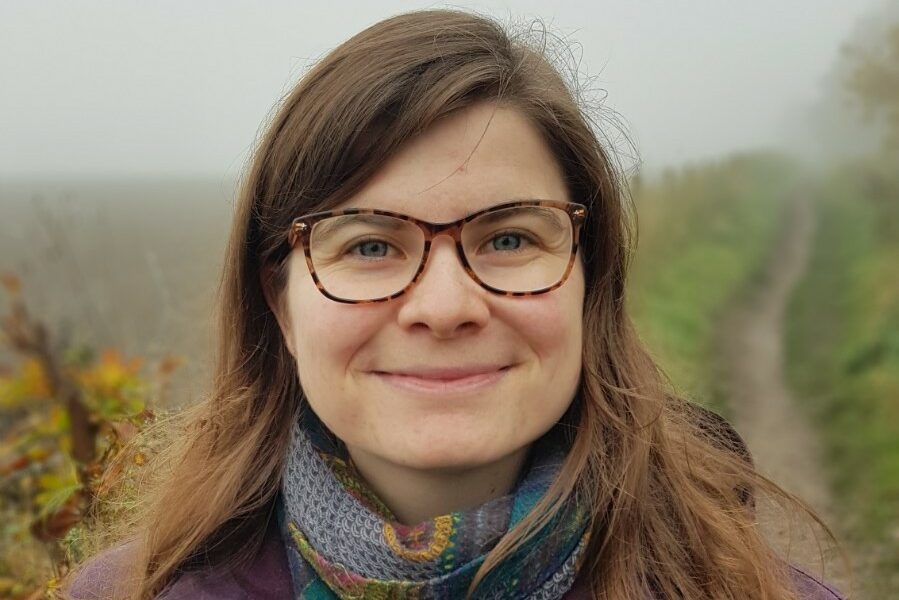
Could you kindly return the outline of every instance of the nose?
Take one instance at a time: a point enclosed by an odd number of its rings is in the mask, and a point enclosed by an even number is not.
[[[477,329],[485,326],[490,316],[487,296],[489,292],[481,287],[466,271],[458,256],[454,241],[447,235],[438,235],[433,239],[425,267],[417,282],[401,297],[403,301],[398,316],[399,324],[405,328],[427,326],[435,337],[450,338],[470,329]]]

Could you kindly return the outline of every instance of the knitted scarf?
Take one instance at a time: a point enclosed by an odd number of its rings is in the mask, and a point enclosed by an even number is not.
[[[277,508],[280,530],[286,544],[295,597],[314,600],[349,599],[462,599],[485,556],[507,531],[524,518],[550,486],[565,457],[565,448],[549,433],[534,444],[529,460],[511,493],[471,509],[439,516],[410,527],[402,524],[365,484],[342,445],[307,407],[294,424]],[[571,500],[548,524],[480,582],[473,598],[550,600],[560,598],[572,587],[589,537],[586,512]]]

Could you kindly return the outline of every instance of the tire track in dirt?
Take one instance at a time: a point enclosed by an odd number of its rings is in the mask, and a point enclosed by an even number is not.
[[[798,194],[786,208],[782,231],[759,277],[741,299],[730,310],[723,321],[718,345],[724,380],[722,388],[732,413],[735,427],[746,442],[760,471],[785,489],[799,496],[817,512],[831,528],[835,529],[830,491],[820,458],[821,450],[815,430],[795,402],[784,375],[784,314],[793,290],[803,275],[809,256],[815,225],[813,205],[806,196]],[[820,548],[813,531],[806,525],[789,527],[782,511],[762,497],[758,499],[758,519],[761,529],[781,555],[823,577],[848,594],[851,585],[836,554],[829,548],[825,535],[819,531]],[[822,565],[821,550],[825,555]]]

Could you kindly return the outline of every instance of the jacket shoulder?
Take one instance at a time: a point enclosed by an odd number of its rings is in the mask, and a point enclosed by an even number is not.
[[[847,600],[844,596],[831,585],[824,582],[795,565],[790,565],[791,578],[798,600]],[[571,590],[563,596],[563,600],[591,600],[592,596],[587,584],[587,579],[582,572],[577,578]],[[660,600],[659,596],[652,594],[648,594],[645,600]]]
[[[791,574],[795,589],[798,595],[801,600],[845,600],[845,596],[838,591],[831,585],[822,581],[796,565],[790,565]]]
[[[127,588],[128,578],[133,576],[131,570],[135,547],[132,541],[106,550],[94,557],[74,571],[69,577],[68,583],[64,584],[63,591],[63,598],[70,600],[107,600],[113,598],[121,597]]]
[[[157,596],[157,600],[243,600],[250,598],[257,600],[279,600],[292,596],[292,583],[286,550],[274,520],[270,519],[260,548],[249,560],[177,572],[169,584]],[[131,571],[136,549],[134,542],[129,542],[98,554],[70,575],[71,583],[64,584],[62,597],[67,600],[108,600],[121,597],[126,588],[127,578],[136,576]]]
[[[256,600],[280,600],[293,596],[293,585],[288,563],[287,553],[274,519],[270,519],[261,546],[252,557],[234,564],[183,572],[158,598],[158,600],[245,600],[249,598]]]

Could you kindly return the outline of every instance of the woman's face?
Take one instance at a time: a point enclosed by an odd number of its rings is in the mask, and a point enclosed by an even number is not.
[[[502,297],[481,288],[464,270],[451,237],[443,235],[434,238],[425,270],[417,284],[391,302],[355,305],[330,301],[315,288],[299,245],[291,254],[285,302],[286,318],[280,321],[286,342],[297,363],[301,386],[314,412],[347,446],[351,456],[418,470],[466,469],[493,463],[525,449],[558,421],[574,397],[580,375],[584,273],[579,259],[566,282],[551,292],[529,297]],[[456,220],[478,210],[515,199],[530,198],[570,200],[559,166],[536,128],[520,113],[510,108],[498,108],[487,128],[494,105],[482,103],[451,114],[400,149],[360,191],[340,206],[387,209],[434,222]],[[412,380],[383,374],[426,369],[482,368],[505,369],[474,389],[442,392],[417,388]]]

